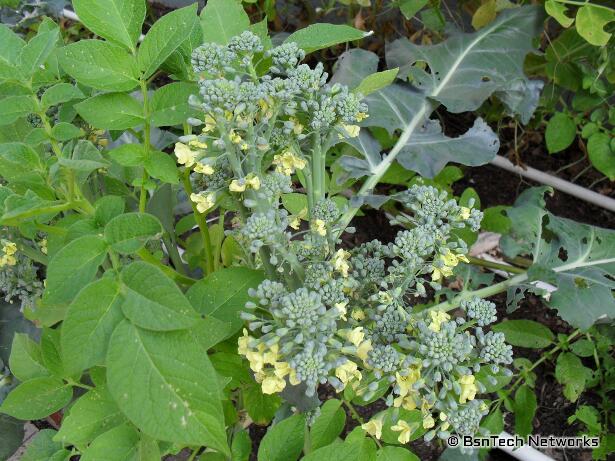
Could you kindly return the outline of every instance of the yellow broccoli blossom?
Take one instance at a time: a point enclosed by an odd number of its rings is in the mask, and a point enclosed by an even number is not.
[[[433,266],[432,281],[438,281],[443,278],[453,275],[453,268],[457,266],[460,261],[465,262],[469,262],[466,256],[462,254],[457,254],[447,249],[445,253],[440,255],[439,259],[442,265],[439,267]]]
[[[176,142],[174,152],[178,163],[187,167],[191,167],[195,163],[198,152],[193,150],[187,145],[180,142]]]
[[[303,132],[304,128],[304,125],[300,123],[300,121],[296,118],[291,116],[290,121],[292,121],[294,125],[293,127],[293,131],[295,135],[299,135]]]
[[[241,355],[246,356],[247,353],[249,349],[249,342],[251,338],[248,333],[247,329],[243,328],[243,334],[242,336],[238,338],[238,353]]]
[[[327,231],[326,230],[326,222],[321,219],[315,219],[315,220],[311,222],[311,230],[318,234],[318,235],[325,236]]]
[[[215,193],[211,192],[209,193],[201,192],[197,194],[192,193],[190,197],[191,201],[195,203],[197,209],[199,213],[204,213],[215,205]]]
[[[342,249],[338,249],[334,256],[332,260],[335,270],[342,274],[343,277],[348,277],[348,272],[350,268],[348,261],[351,255],[348,251]]]
[[[408,424],[405,420],[399,420],[395,425],[391,426],[391,430],[396,432],[400,432],[398,439],[399,443],[404,444],[409,443],[412,433],[417,429],[417,425],[413,423],[412,425]]]
[[[402,376],[400,373],[396,372],[396,382],[399,388],[399,395],[403,396],[407,395],[413,391],[413,386],[420,378],[421,373],[419,367],[408,367],[408,375]]]
[[[356,327],[348,332],[346,336],[347,340],[351,343],[356,347],[359,347],[362,342],[363,342],[365,335],[363,331],[363,327]]]
[[[46,238],[43,238],[39,243],[40,248],[42,253],[46,255],[48,252],[48,243]]]
[[[211,175],[214,173],[214,169],[211,165],[199,162],[197,162],[194,168],[194,172],[206,175]]]
[[[469,219],[471,212],[470,208],[466,207],[461,207],[460,212],[460,217],[465,220]]]
[[[423,416],[423,420],[422,424],[424,429],[430,429],[434,427],[435,425],[435,421],[431,413],[430,413]]]
[[[367,360],[368,353],[373,349],[373,347],[370,339],[369,339],[365,341],[364,341],[357,346],[357,351],[356,355],[363,361]]]
[[[346,304],[347,306],[347,301],[343,301],[341,302],[335,303],[334,307],[338,310],[341,319],[345,321],[347,320],[347,311]]]
[[[361,381],[362,375],[358,368],[357,364],[349,360],[348,360],[342,365],[338,366],[335,370],[335,375],[343,384],[345,387],[350,381],[354,380]]]
[[[0,257],[0,267],[8,266],[12,266],[16,265],[17,261],[14,255],[15,255],[17,251],[17,247],[15,243],[7,240],[2,240],[2,252],[4,253],[2,257]]]
[[[242,192],[247,189],[251,189],[256,190],[260,189],[261,183],[259,177],[253,173],[249,173],[246,177],[238,179],[233,180],[229,186],[229,190],[232,192]]]
[[[360,131],[360,127],[357,125],[342,125],[342,128],[344,132],[344,135],[340,133],[338,136],[340,139],[349,138],[354,138],[359,136]]]
[[[275,374],[266,374],[261,383],[262,392],[265,394],[274,394],[280,392],[284,389],[286,385],[286,381],[282,378],[277,377]]]
[[[393,406],[398,408],[400,406],[407,410],[411,411],[417,408],[416,400],[415,400],[413,396],[409,395],[405,396],[400,396],[394,399],[393,404]]]
[[[202,130],[203,133],[208,133],[214,130],[216,126],[216,120],[212,117],[210,115],[206,115],[204,120],[205,124],[203,129]]]
[[[364,112],[359,112],[356,117],[356,121],[359,122],[360,122],[364,120],[369,117],[369,114],[368,114]]]
[[[450,315],[443,311],[435,310],[437,311],[430,311],[429,313],[431,318],[431,322],[428,328],[435,332],[439,332],[441,328],[441,324],[447,321],[451,318]]]
[[[275,155],[272,163],[276,166],[276,171],[284,174],[289,176],[293,174],[296,169],[301,170],[305,168],[307,164],[306,161],[295,155],[291,151],[287,151],[282,154]]]
[[[463,375],[458,381],[461,387],[461,391],[459,399],[459,403],[465,403],[474,399],[478,390],[478,389],[475,383],[475,379],[474,375]]]
[[[362,424],[361,428],[367,432],[370,435],[379,439],[381,438],[382,434],[382,429],[383,427],[382,420],[378,419],[373,419],[368,422],[363,424]]]
[[[207,148],[207,144],[203,142],[198,141],[198,139],[194,139],[188,142],[189,147],[199,150],[203,150]]]
[[[229,138],[231,142],[235,144],[239,144],[242,143],[243,139],[242,137],[233,130],[232,129],[229,133]]]
[[[354,320],[361,321],[365,319],[367,317],[366,316],[365,312],[361,309],[354,309],[351,314],[351,316]]]

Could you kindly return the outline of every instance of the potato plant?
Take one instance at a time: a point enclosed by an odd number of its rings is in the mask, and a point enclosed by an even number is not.
[[[186,450],[192,460],[345,460],[418,459],[407,447],[414,439],[442,445],[450,435],[474,435],[500,432],[502,404],[510,406],[532,370],[513,365],[512,347],[524,333],[498,320],[495,304],[486,298],[508,290],[511,309],[526,292],[544,294],[534,282],[544,279],[557,288],[545,301],[582,333],[602,319],[613,319],[614,233],[553,216],[544,208],[545,187],[526,190],[508,212],[511,230],[501,241],[506,256],[530,259],[527,269],[505,267],[513,276],[496,284],[478,270],[487,263],[467,255],[484,217],[475,197],[454,198],[432,180],[452,162],[469,166],[484,165],[496,155],[500,141],[480,117],[459,137],[446,136],[434,111],[475,112],[487,99],[498,99],[509,113],[528,123],[537,105],[543,83],[526,77],[522,64],[543,24],[540,7],[512,8],[473,34],[455,33],[439,44],[419,46],[403,38],[389,44],[384,71],[376,54],[356,47],[344,52],[329,72],[323,63],[307,61],[315,51],[364,39],[368,34],[351,26],[316,23],[281,40],[269,36],[266,20],[253,25],[238,0],[210,0],[198,16],[196,3],[163,15],[141,37],[146,10],[145,0],[73,0],[80,21],[98,38],[65,43],[58,24],[44,18],[28,41],[0,25],[0,290],[36,332],[12,334],[11,354],[4,364],[0,426],[10,435],[19,422],[61,415],[59,428],[40,431],[22,459],[159,460]],[[397,232],[392,242],[348,243],[358,212],[385,207]],[[379,186],[393,170],[418,173],[411,187],[386,193]],[[609,418],[593,424],[596,408],[576,416],[603,436]],[[382,401],[387,408],[364,420],[355,407]],[[249,426],[271,424],[265,436],[254,450]],[[599,333],[587,333],[597,353],[605,350]],[[563,378],[570,394],[580,391],[569,378]],[[342,435],[348,413],[355,423]]]

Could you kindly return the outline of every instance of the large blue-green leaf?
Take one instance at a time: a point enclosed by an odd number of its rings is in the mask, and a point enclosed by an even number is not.
[[[518,293],[528,288],[534,289],[530,282],[538,279],[554,285],[557,289],[546,298],[547,305],[558,310],[559,315],[573,326],[586,329],[593,325],[600,318],[615,319],[615,298],[613,298],[615,267],[615,231],[592,226],[557,217],[545,210],[543,195],[550,189],[544,187],[527,190],[518,197],[515,206],[506,211],[511,221],[510,233],[502,238],[501,247],[508,257],[522,256],[531,257],[533,262],[527,277],[511,289]],[[509,295],[509,299],[517,299]]]

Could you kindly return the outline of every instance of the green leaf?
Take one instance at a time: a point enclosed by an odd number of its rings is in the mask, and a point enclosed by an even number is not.
[[[327,23],[317,23],[296,31],[286,38],[285,43],[296,42],[299,48],[303,49],[307,54],[318,50],[331,47],[338,44],[345,43],[362,39],[372,34],[372,32],[365,32],[347,25],[339,25]]]
[[[122,48],[111,43],[99,40],[81,40],[63,47],[58,54],[60,64],[64,71],[80,83],[104,91],[130,91],[138,85],[139,73],[135,58]]]
[[[231,267],[214,272],[202,280],[196,283],[187,291],[186,296],[199,313],[212,316],[217,319],[230,323],[234,332],[238,331],[244,323],[239,316],[249,298],[248,292],[249,288],[256,288],[258,284],[264,280],[264,272],[241,267]]]
[[[504,429],[504,417],[501,409],[498,407],[491,413],[485,417],[481,423],[481,427],[489,430],[490,434],[499,435]]]
[[[359,460],[364,448],[364,442],[360,440],[346,440],[344,443],[336,442],[311,452],[306,456],[302,458],[302,461],[354,461]],[[374,459],[372,452],[372,457],[367,459]]]
[[[59,378],[49,377],[39,377],[23,382],[10,392],[0,407],[1,412],[22,420],[36,420],[44,418],[66,406],[70,401],[72,397],[72,389]]]
[[[497,5],[496,0],[486,0],[479,6],[475,12],[472,17],[472,25],[474,29],[478,30],[492,22],[496,17],[497,9]]]
[[[52,137],[58,141],[63,142],[76,138],[83,136],[85,134],[83,130],[72,124],[64,122],[61,122],[54,125],[51,132]],[[93,169],[99,168],[106,165],[102,164],[102,165],[97,166]],[[71,160],[69,159],[60,159],[63,160]]]
[[[59,83],[47,89],[43,94],[41,100],[43,107],[47,108],[76,99],[80,99],[84,98],[83,93],[76,87],[67,83]]]
[[[145,168],[151,177],[161,180],[163,183],[173,184],[177,184],[179,180],[177,165],[175,159],[170,155],[160,151],[150,152],[144,164]]]
[[[361,82],[354,90],[356,92],[366,96],[383,88],[393,83],[397,76],[399,69],[393,69],[375,73],[364,78]]]
[[[305,427],[305,416],[302,414],[296,414],[277,423],[270,427],[261,441],[258,451],[258,461],[296,461],[301,453],[303,448]]]
[[[576,17],[576,28],[579,34],[592,45],[597,46],[606,46],[612,34],[603,30],[608,23],[615,21],[615,11],[608,8],[590,4],[585,4],[578,9]]]
[[[201,14],[201,24],[203,35],[203,42],[209,42],[218,43],[224,45],[228,44],[232,37],[240,34],[244,31],[249,29],[250,25],[250,21],[248,16],[239,0],[208,0],[206,5]]]
[[[611,295],[614,288],[615,260],[612,252],[615,242],[615,231],[586,225],[555,216],[545,210],[544,194],[551,189],[546,187],[529,189],[520,194],[514,206],[506,210],[512,225],[509,234],[502,237],[499,244],[507,257],[513,258],[521,255],[532,258],[533,264],[530,274],[557,287],[546,301],[549,307],[557,309],[560,316],[574,327],[587,329],[599,318],[615,319],[615,298]],[[512,289],[518,292],[533,287],[524,281]],[[509,299],[515,301],[514,293],[510,292]]]
[[[162,226],[159,220],[151,214],[134,212],[120,215],[115,217],[105,226],[104,233],[104,238],[111,248],[121,254],[128,254],[135,253],[141,249],[149,240],[160,239],[162,232]]]
[[[83,451],[87,444],[110,429],[125,422],[126,419],[105,387],[92,389],[79,398],[69,411],[63,418],[61,428],[53,440],[68,445],[74,445]]]
[[[81,461],[95,461],[110,460],[114,459],[131,461],[146,460],[138,456],[139,434],[135,428],[129,424],[122,424],[111,429],[98,436],[83,453],[81,457]]]
[[[0,145],[0,176],[9,181],[19,180],[19,178],[28,173],[34,171],[44,171],[43,165],[39,156],[35,150],[25,144],[17,143],[5,143]]]
[[[251,386],[244,388],[243,393],[243,402],[246,410],[251,419],[258,425],[266,426],[270,423],[279,407],[281,406],[282,402],[281,398],[275,394],[265,394],[263,393],[259,384],[255,383]]]
[[[248,461],[252,450],[252,442],[249,433],[243,429],[238,430],[240,431],[235,432],[232,443],[231,447],[232,459],[234,461]]]
[[[533,421],[537,407],[537,402],[534,390],[527,385],[524,384],[518,388],[515,394],[515,399],[513,404],[515,417],[515,433],[523,437],[525,437],[533,432]]]
[[[129,167],[142,166],[145,161],[145,153],[144,146],[140,144],[123,144],[108,152],[108,154],[112,160],[123,166]]]
[[[314,450],[332,443],[339,435],[345,426],[346,418],[346,414],[341,406],[342,402],[336,399],[325,401],[325,403],[321,408],[321,414],[316,418],[310,430],[310,449]]]
[[[42,307],[36,311],[44,325],[49,326],[63,319],[67,308],[81,289],[93,280],[107,253],[107,245],[99,235],[85,235],[69,243],[58,251],[51,260],[47,269],[46,289],[42,301]]]
[[[6,98],[0,99],[0,126],[8,125],[14,122],[18,119],[36,111],[33,100],[31,96],[10,96]]]
[[[11,373],[21,381],[24,381],[38,377],[50,375],[44,364],[41,353],[40,346],[31,339],[27,334],[19,333],[15,333],[11,347],[11,353],[9,361],[9,366]]]
[[[163,63],[191,34],[194,27],[197,27],[197,4],[195,3],[190,6],[179,9],[169,13],[156,21],[148,32],[139,48],[138,59],[140,68],[146,78],[152,75]]]
[[[25,45],[24,41],[8,27],[4,24],[0,23],[0,57],[12,64],[16,64],[22,49]]]
[[[607,133],[599,132],[590,136],[587,143],[587,149],[589,158],[593,166],[612,181],[615,181],[615,151],[613,151],[610,144],[611,142],[611,138]]]
[[[122,290],[125,299],[121,307],[125,316],[138,326],[151,330],[160,331],[167,331],[188,328],[196,324],[199,318],[198,314],[175,283],[158,268],[145,262],[134,262],[122,270],[121,279],[124,286]]]
[[[64,449],[61,443],[52,441],[57,431],[49,429],[44,429],[39,431],[29,443],[25,452],[20,459],[22,461],[65,461],[70,453],[69,451]]]
[[[481,224],[481,228],[487,231],[503,234],[507,234],[510,230],[511,224],[510,219],[503,213],[509,208],[506,206],[493,206],[495,207],[490,207],[483,210],[484,214]]]
[[[576,137],[576,126],[570,116],[562,112],[558,112],[552,116],[547,125],[545,133],[545,138],[548,151],[551,154],[559,152],[570,146]]]
[[[40,33],[35,36],[22,48],[19,59],[19,69],[25,76],[30,77],[45,64],[56,46],[59,35],[59,29],[54,29],[47,32]]]
[[[566,15],[568,9],[565,4],[559,2],[555,0],[547,0],[545,3],[545,9],[548,14],[555,19],[559,24],[565,28],[569,27],[574,23],[574,18],[571,18]]]
[[[153,95],[151,101],[151,121],[154,126],[168,126],[179,125],[183,123],[191,116],[193,112],[188,103],[189,96],[198,94],[198,88],[196,84],[185,82],[175,82],[164,86],[156,90]]]
[[[112,277],[105,277],[91,283],[82,289],[68,308],[62,327],[61,343],[63,360],[68,373],[76,373],[98,364],[103,364],[108,342],[114,329],[123,318],[120,306],[121,301],[119,284]]]
[[[123,213],[125,208],[124,198],[112,195],[105,195],[95,202],[95,220],[98,226],[104,227],[110,220]]]
[[[401,0],[399,4],[400,10],[406,19],[410,19],[414,17],[422,8],[428,4],[429,0]]]
[[[139,102],[127,94],[123,93],[109,93],[95,96],[79,103],[74,106],[77,111],[84,119],[88,123],[94,127],[113,130],[123,130],[134,127],[143,123],[143,108]]]
[[[553,334],[549,328],[537,322],[530,320],[506,320],[492,326],[493,331],[504,333],[507,342],[515,346],[538,349],[547,347],[552,344],[555,338]]]
[[[41,352],[44,365],[54,376],[63,377],[70,375],[65,370],[64,364],[62,360],[61,354],[60,335],[61,333],[59,329],[44,328],[41,339]]]
[[[82,23],[90,30],[99,36],[123,46],[134,52],[136,43],[140,35],[146,11],[146,5],[144,0],[73,0],[73,6]]]
[[[158,332],[143,330],[124,320],[116,329],[111,339],[107,359],[107,378],[110,392],[126,416],[144,433],[159,440],[185,445],[208,446],[229,456],[230,452],[227,444],[218,378],[204,350],[196,346],[192,333],[188,331]]]
[[[579,358],[575,355],[569,352],[564,352],[559,355],[556,362],[555,377],[560,384],[564,385],[564,389],[563,393],[566,398],[572,402],[576,402],[582,392],[585,388],[587,381],[591,378],[592,374],[591,370],[584,366]]]
[[[571,351],[575,354],[580,357],[589,357],[593,356],[595,348],[594,342],[586,339],[582,339],[573,343],[570,347]]]
[[[407,449],[400,447],[386,446],[381,448],[377,453],[376,461],[420,461],[418,457]]]
[[[0,459],[9,459],[22,444],[24,437],[24,426],[23,422],[4,414],[0,414]],[[1,36],[2,29],[0,26],[0,38]]]

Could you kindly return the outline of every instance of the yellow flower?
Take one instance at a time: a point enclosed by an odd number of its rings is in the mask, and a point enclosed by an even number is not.
[[[207,175],[211,175],[214,173],[214,169],[211,165],[199,162],[197,162],[194,168],[194,171],[201,174]]]
[[[292,370],[287,362],[275,362],[274,364],[273,362],[274,370],[274,374],[279,378],[283,378],[291,373]]]
[[[478,390],[478,389],[475,383],[475,377],[472,375],[463,375],[458,381],[461,387],[461,391],[459,399],[459,403],[465,403],[474,399]]]
[[[370,116],[367,113],[363,112],[359,112],[356,118],[357,122],[360,122],[364,120]]]
[[[365,319],[366,317],[365,313],[363,310],[359,309],[354,309],[351,314],[351,317],[355,320],[360,321]]]
[[[250,368],[256,373],[260,373],[263,369],[265,364],[264,359],[264,355],[262,350],[252,351],[254,350],[248,350],[245,357],[249,360]]]
[[[204,193],[202,192],[197,194],[192,193],[190,197],[191,201],[195,203],[198,211],[201,213],[204,213],[215,205],[215,193]]]
[[[381,419],[373,419],[368,422],[363,424],[362,424],[361,428],[366,431],[370,435],[375,437],[378,439],[380,439],[382,435],[382,429],[383,425]]]
[[[371,342],[371,340],[367,339],[369,340],[364,341],[357,347],[357,351],[356,355],[362,360],[365,361],[367,358],[368,353],[373,349]]]
[[[405,409],[411,411],[417,408],[416,401],[412,396],[400,396],[396,398],[395,398],[393,403],[394,407],[398,407],[402,406]]]
[[[12,255],[3,255],[0,259],[0,267],[8,266],[12,266],[16,265],[16,258]]]
[[[243,142],[240,146],[240,149],[243,151],[245,151],[249,149],[249,144],[247,142]]]
[[[262,390],[264,394],[272,394],[280,392],[285,388],[286,382],[283,378],[279,378],[275,374],[271,375],[267,375],[263,380],[261,384]]]
[[[454,274],[453,273],[452,268],[445,266],[441,268],[435,267],[434,265],[432,275],[432,279],[435,283],[436,282],[442,279],[442,278],[449,277]]]
[[[355,379],[361,382],[362,375],[357,366],[354,362],[348,360],[342,365],[338,366],[335,370],[335,374],[338,379],[346,386],[350,381]]]
[[[431,322],[428,328],[435,332],[439,332],[441,328],[441,324],[449,320],[450,319],[450,315],[443,311],[436,310],[438,311],[430,311],[429,313],[431,318]]]
[[[296,168],[300,170],[304,169],[306,165],[306,161],[294,155],[291,151],[287,151],[282,154],[275,155],[272,163],[276,166],[276,171],[284,174],[289,176],[293,174]]]
[[[429,414],[424,415],[422,424],[424,429],[430,429],[434,427],[435,425],[435,421],[431,413],[427,413]]]
[[[350,268],[348,261],[351,255],[347,250],[339,249],[334,255],[332,260],[335,270],[342,274],[343,277],[348,277],[348,272]]]
[[[350,331],[347,335],[347,337],[348,341],[352,343],[355,347],[359,347],[362,342],[363,342],[364,338],[365,335],[363,331],[363,327],[357,327]]]
[[[2,240],[3,246],[2,250],[5,254],[10,256],[14,255],[17,251],[17,247],[15,243],[7,240]]]
[[[347,315],[347,310],[346,306],[348,301],[345,301],[341,302],[335,303],[334,307],[338,310],[341,319],[345,321],[347,320],[346,313]]]
[[[420,379],[420,368],[410,367],[408,375],[403,376],[396,372],[396,382],[399,388],[399,396],[405,396],[412,392],[413,390],[412,386]]]
[[[260,178],[253,173],[249,173],[246,177],[245,180],[247,187],[248,187],[254,190],[259,190],[261,185]]]
[[[311,224],[311,229],[318,234],[322,236],[326,236],[326,228],[325,223],[323,220],[319,219],[315,219]]]
[[[346,134],[346,137],[353,138],[358,137],[360,132],[360,127],[357,125],[342,125],[342,127]],[[340,138],[344,138],[344,136],[340,135]]]
[[[290,121],[292,121],[294,125],[293,127],[293,131],[295,135],[298,135],[302,133],[304,129],[304,125],[301,124],[297,118],[292,117],[291,116]]]
[[[239,134],[235,133],[234,129],[229,132],[229,139],[230,139],[232,143],[237,144],[241,143],[243,140]]]
[[[470,208],[465,207],[461,207],[460,217],[465,220],[469,219],[471,212]]]
[[[391,426],[391,430],[401,433],[398,437],[399,443],[404,444],[409,443],[411,435],[416,429],[416,424],[409,425],[406,421],[400,419],[396,425]]]
[[[244,181],[235,179],[236,180],[232,180],[229,186],[229,190],[232,192],[241,192],[245,191],[246,187],[246,185]]]
[[[186,166],[187,167],[191,167],[195,163],[197,152],[193,151],[190,147],[185,144],[178,142],[175,146],[174,152],[178,163]]]
[[[207,144],[202,142],[198,141],[198,139],[194,139],[188,142],[189,147],[202,150],[207,148]]]
[[[214,118],[209,115],[205,115],[205,124],[203,129],[202,130],[203,133],[208,133],[214,130],[216,126],[216,122]]]
[[[39,242],[39,245],[42,253],[46,255],[48,252],[48,248],[47,244],[48,244],[46,237]]]

